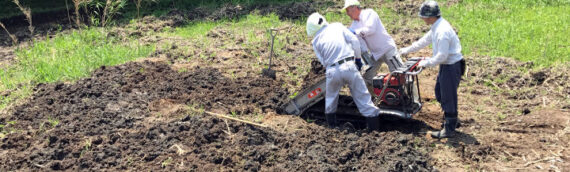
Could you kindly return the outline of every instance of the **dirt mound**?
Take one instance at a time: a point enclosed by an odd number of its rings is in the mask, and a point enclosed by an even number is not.
[[[370,6],[378,8],[379,7],[386,4],[392,9],[394,9],[398,14],[403,15],[412,16],[416,17],[419,12],[422,3],[426,1],[422,0],[398,0],[393,3],[387,3],[371,4]],[[448,7],[456,4],[460,2],[462,0],[448,0],[447,2],[443,3],[440,2],[439,5]]]
[[[425,147],[425,143],[408,134],[403,134],[396,131],[380,133],[365,133],[334,130],[324,130],[321,126],[310,125],[293,133],[280,133],[271,129],[259,128],[189,112],[186,108],[179,108],[166,114],[157,114],[161,109],[174,107],[173,104],[200,104],[207,110],[214,109],[247,113],[255,107],[268,110],[275,109],[288,95],[278,81],[257,76],[234,79],[224,78],[215,68],[197,68],[188,72],[178,72],[171,70],[167,64],[147,61],[139,63],[133,62],[113,67],[102,67],[94,72],[92,76],[72,84],[59,83],[38,85],[32,99],[20,106],[14,108],[12,116],[0,118],[0,122],[7,125],[1,129],[16,131],[6,136],[0,143],[1,170],[60,170],[101,169],[116,170],[135,169],[174,170],[239,169],[255,171],[263,169],[272,170],[294,170],[319,169],[340,170],[427,171],[431,170],[426,153],[413,148],[418,146]]]
[[[127,39],[129,37],[133,37],[138,38],[149,35],[148,32],[160,32],[167,28],[172,28],[180,26],[185,24],[188,22],[187,17],[188,17],[187,13],[176,9],[174,9],[167,14],[160,17],[150,16],[146,16],[136,22],[125,27],[116,27],[111,29],[108,33],[108,37],[115,37],[123,39]],[[152,41],[148,41],[148,37],[145,42],[150,42],[154,43],[158,41],[156,40]]]
[[[199,7],[191,11],[189,17],[190,20],[196,20],[205,19],[209,20],[232,19],[237,18],[243,15],[249,14],[254,11],[258,11],[261,15],[266,15],[270,13],[274,13],[279,16],[280,19],[298,19],[303,16],[307,16],[316,11],[317,7],[321,6],[330,5],[332,4],[322,2],[318,2],[296,2],[281,4],[257,4],[249,6],[236,5],[230,4],[226,4],[219,8],[213,11],[207,9],[203,7]]]
[[[264,15],[271,13],[275,13],[279,16],[281,20],[288,19],[299,19],[304,16],[308,16],[312,13],[317,11],[317,7],[322,7],[329,6],[333,5],[333,4],[322,2],[318,1],[320,2],[295,2],[287,4],[277,5],[262,5],[254,7],[254,9],[258,10]]]
[[[232,79],[223,77],[218,69],[197,67],[191,72],[181,72],[173,71],[167,64],[147,61],[143,63],[129,63],[115,67],[102,67],[94,72],[91,78],[83,79],[74,84],[61,84],[39,85],[36,89],[36,94],[30,104],[44,104],[48,110],[53,109],[55,113],[78,113],[86,109],[74,109],[70,111],[56,107],[71,104],[80,104],[84,106],[96,106],[104,112],[108,110],[130,113],[139,113],[128,111],[135,109],[145,109],[150,100],[163,99],[170,99],[183,104],[190,104],[194,103],[202,105],[208,109],[214,108],[229,112],[251,113],[251,109],[255,106],[265,109],[275,109],[283,99],[287,98],[288,92],[280,87],[280,82],[257,76]],[[30,109],[29,105],[16,108],[16,115],[23,114],[29,114]],[[120,106],[122,101],[136,101],[134,107],[126,106]],[[116,94],[120,95],[120,99],[114,98]]]
[[[399,0],[399,1],[392,4],[392,9],[395,9],[398,14],[402,15],[415,16],[418,14],[419,10],[419,8],[424,1],[420,0]]]
[[[157,32],[167,27],[171,27],[171,28],[180,26],[186,24],[187,20],[188,22],[187,17],[188,17],[186,12],[180,10],[174,9],[167,14],[160,17],[150,16],[146,16],[139,21],[135,26],[135,30],[139,31],[144,32],[152,31]]]

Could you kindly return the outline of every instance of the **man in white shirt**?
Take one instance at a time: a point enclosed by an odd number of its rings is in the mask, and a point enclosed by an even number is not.
[[[437,138],[453,137],[458,122],[457,115],[458,117],[457,104],[458,104],[457,91],[461,78],[465,68],[465,62],[461,53],[461,46],[457,35],[449,23],[441,17],[441,13],[437,2],[433,1],[426,1],[421,5],[419,16],[423,19],[426,24],[431,25],[431,29],[419,40],[408,47],[401,49],[400,54],[406,54],[417,51],[427,46],[431,43],[433,54],[433,58],[426,58],[417,65],[420,67],[430,67],[439,66],[440,67],[435,88],[435,95],[443,110],[445,122],[441,131],[431,132],[432,137]]]
[[[343,10],[353,21],[349,28],[358,36],[363,49],[367,49],[371,52],[372,57],[365,51],[362,53],[363,57],[370,66],[364,74],[363,76],[365,81],[371,86],[373,77],[376,76],[379,69],[382,63],[386,63],[390,72],[391,72],[404,65],[397,51],[396,45],[394,40],[388,33],[382,23],[377,13],[371,9],[362,9],[358,0],[345,0],[345,4]]]
[[[325,116],[329,127],[334,128],[336,125],[336,112],[338,104],[339,92],[344,85],[348,85],[352,96],[361,114],[367,118],[367,124],[369,129],[373,130],[377,130],[379,126],[379,109],[372,103],[370,94],[366,88],[365,83],[354,62],[354,58],[361,58],[361,54],[359,42],[356,36],[349,31],[346,27],[339,23],[328,24],[323,16],[317,13],[312,13],[307,20],[307,32],[308,36],[313,37],[312,44],[314,51],[318,59],[326,69],[325,109]]]

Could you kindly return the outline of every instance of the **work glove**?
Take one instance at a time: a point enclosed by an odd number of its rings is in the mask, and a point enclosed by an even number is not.
[[[419,62],[418,67],[425,67],[426,63],[427,65],[427,60],[424,56],[424,58],[421,58],[423,59]]]
[[[357,67],[358,71],[361,71],[363,64],[361,60],[361,58],[356,58],[355,61],[355,63]]]
[[[356,33],[352,28],[348,28],[350,32],[351,32],[356,35]]]
[[[407,47],[405,48],[403,48],[399,50],[399,53],[401,56],[406,55],[409,53],[409,48]]]
[[[363,38],[365,37],[364,33],[359,31],[360,32],[356,32],[355,34],[360,37]]]
[[[350,31],[357,36],[362,37],[364,37],[364,34],[361,32],[357,32],[351,28],[348,28],[349,30]]]

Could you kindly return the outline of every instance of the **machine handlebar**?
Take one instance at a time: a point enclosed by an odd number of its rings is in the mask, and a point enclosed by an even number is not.
[[[424,59],[417,57],[419,58],[412,58],[408,59],[408,62],[413,61],[417,61],[411,65],[404,70],[402,71],[397,70],[392,72],[392,74],[398,73],[402,74],[411,75],[417,75],[423,71],[423,67],[418,67],[419,62]]]

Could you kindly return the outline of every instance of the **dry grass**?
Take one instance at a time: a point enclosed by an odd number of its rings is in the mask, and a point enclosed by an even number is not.
[[[32,20],[31,9],[28,7],[24,7],[20,4],[19,0],[13,0],[13,1],[24,14],[29,24],[28,28],[30,32],[30,36],[31,35],[33,36],[35,27],[34,29],[32,22]]]
[[[77,27],[80,27],[81,23],[80,15],[79,10],[81,5],[91,2],[93,0],[72,0],[74,4],[75,12],[75,25],[76,23]]]
[[[126,0],[106,0],[106,3],[104,8],[103,13],[101,17],[101,26],[105,27],[108,23],[112,21],[112,19],[115,15],[119,13],[119,9],[120,11],[126,4]]]
[[[135,4],[137,9],[137,18],[140,18],[140,9],[142,0],[136,0]]]
[[[67,13],[68,20],[71,25],[71,20],[69,12],[69,8],[68,5],[67,0],[65,0],[66,9]]]
[[[112,0],[106,0],[106,4],[104,9],[103,12],[101,23],[104,28],[107,22],[106,17],[109,11],[109,7],[111,6],[112,2]]]
[[[84,0],[72,0],[74,4],[75,12],[75,23],[77,26],[78,28],[80,25],[80,20],[79,7],[80,3]]]
[[[15,35],[11,34],[2,22],[0,22],[0,27],[2,27],[7,33],[12,40],[14,45],[17,45],[18,43],[18,41]]]

